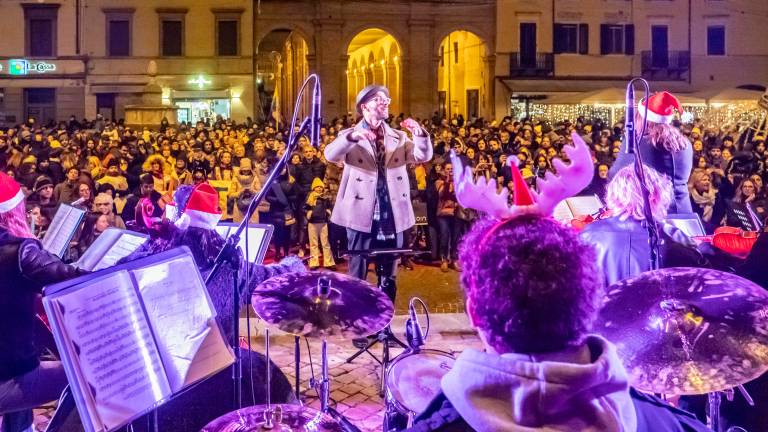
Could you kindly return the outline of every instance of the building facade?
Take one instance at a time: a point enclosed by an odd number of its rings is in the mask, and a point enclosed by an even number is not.
[[[385,2],[364,0],[5,0],[0,3],[0,25],[4,30],[0,45],[0,121],[11,125],[32,116],[42,121],[66,119],[71,116],[92,118],[98,113],[116,119],[124,117],[125,107],[141,104],[145,86],[152,81],[162,88],[163,104],[179,106],[178,120],[195,121],[220,115],[242,121],[248,116],[258,119],[271,115],[289,120],[303,78],[314,72],[321,76],[325,119],[353,112],[356,92],[372,82],[387,85],[393,98],[391,112],[424,117],[433,115],[496,118],[509,114],[514,102],[546,100],[560,95],[624,86],[633,75],[648,78],[654,87],[687,94],[727,88],[765,86],[768,81],[768,48],[758,30],[768,26],[768,2],[747,0],[396,0]]]
[[[184,0],[72,0],[44,1],[4,0],[0,5],[0,26],[5,29],[0,47],[0,88],[2,92],[0,119],[11,125],[32,116],[42,122],[67,119],[71,116],[93,118],[99,113],[108,118],[123,118],[126,106],[141,105],[144,87],[153,79],[163,90],[163,103],[177,105],[179,120],[193,121],[218,115],[243,120],[253,112],[254,79],[253,74],[252,0],[219,0],[215,2]]]
[[[667,89],[679,93],[703,94],[711,90],[741,87],[755,88],[768,85],[768,44],[763,43],[760,32],[753,31],[768,26],[768,2],[742,0],[497,0],[496,69],[496,113],[509,112],[513,101],[538,101],[569,92],[584,92],[612,87],[624,87],[632,77],[642,76],[650,81],[653,90]]]

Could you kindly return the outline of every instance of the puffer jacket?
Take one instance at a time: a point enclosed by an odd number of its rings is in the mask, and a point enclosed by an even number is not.
[[[39,363],[39,353],[34,341],[35,301],[45,285],[63,281],[78,276],[84,272],[63,262],[56,256],[42,249],[42,245],[37,240],[16,237],[4,230],[0,230],[0,381],[24,374],[35,369]]]

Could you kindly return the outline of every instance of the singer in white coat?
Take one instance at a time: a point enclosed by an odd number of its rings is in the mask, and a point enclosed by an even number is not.
[[[325,148],[325,157],[330,163],[344,163],[344,169],[331,219],[333,223],[347,228],[348,246],[349,251],[383,248],[403,247],[403,232],[416,224],[411,201],[407,168],[408,164],[428,162],[432,157],[433,151],[428,133],[413,119],[405,119],[400,125],[412,135],[411,139],[404,131],[392,129],[386,122],[389,116],[389,106],[391,101],[388,90],[384,86],[368,85],[357,94],[356,109],[363,119],[354,127],[341,131],[336,139]],[[364,280],[367,273],[367,261],[360,256],[351,258],[349,274]],[[385,276],[390,277],[394,275],[396,265],[393,259],[387,266]],[[394,283],[386,292],[394,301]]]

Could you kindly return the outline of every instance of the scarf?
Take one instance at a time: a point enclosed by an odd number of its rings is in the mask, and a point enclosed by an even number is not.
[[[711,188],[707,192],[699,193],[695,188],[691,188],[690,193],[693,200],[696,204],[702,208],[702,220],[705,222],[710,222],[712,217],[713,212],[713,208],[715,203],[717,191]]]

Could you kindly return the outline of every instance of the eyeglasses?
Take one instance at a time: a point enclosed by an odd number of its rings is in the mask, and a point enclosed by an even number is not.
[[[392,99],[388,97],[383,97],[377,96],[372,99],[371,100],[377,104],[381,104],[388,105],[391,103]]]

